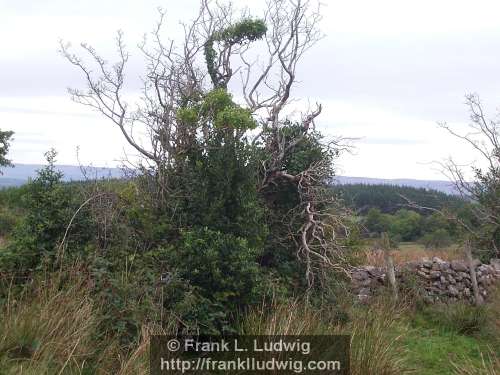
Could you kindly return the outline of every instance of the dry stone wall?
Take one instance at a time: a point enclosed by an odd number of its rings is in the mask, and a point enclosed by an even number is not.
[[[420,295],[429,303],[446,302],[452,302],[460,300],[468,300],[473,303],[473,292],[470,273],[466,261],[456,260],[449,262],[435,257],[431,259],[425,258],[417,262],[410,262],[395,268],[397,284],[400,289],[412,287],[417,288]],[[352,290],[362,302],[367,301],[386,287],[388,283],[386,269],[380,267],[366,266],[354,269],[352,273]],[[500,259],[493,259],[490,264],[483,264],[476,259],[474,262],[480,295],[487,300],[491,288],[496,281],[500,280]]]

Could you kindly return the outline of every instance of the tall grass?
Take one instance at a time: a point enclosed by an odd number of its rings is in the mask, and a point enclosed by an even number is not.
[[[0,323],[0,368],[7,373],[17,374],[80,373],[86,365],[85,361],[94,355],[95,349],[92,336],[97,326],[97,320],[96,307],[88,294],[84,281],[72,275],[70,280],[63,281],[60,277],[49,280],[35,281],[29,291],[16,298],[9,293],[7,300],[2,308],[2,317]]]
[[[494,351],[490,350],[488,354],[481,353],[481,361],[479,365],[466,358],[463,359],[463,363],[459,364],[453,363],[452,365],[454,369],[454,375],[496,375],[500,374],[500,357]]]
[[[423,245],[416,243],[402,243],[398,245],[398,249],[390,252],[396,265],[401,265],[413,261],[418,261],[425,257],[431,258],[436,257],[449,261],[463,258],[463,252],[456,244],[442,249],[426,249]],[[362,264],[383,267],[385,266],[385,258],[384,251],[370,246],[362,251],[360,256]]]
[[[488,311],[485,306],[474,306],[466,302],[459,302],[449,305],[442,305],[430,306],[422,311],[423,318],[429,323],[436,327],[463,335],[472,335],[481,331],[487,324],[489,317]]]
[[[99,324],[102,318],[100,306],[93,300],[87,281],[76,267],[61,274],[55,273],[34,281],[25,287],[22,294],[7,293],[7,298],[0,310],[0,374],[24,374],[28,375],[51,374],[106,374],[132,375],[149,373],[148,351],[149,339],[152,329],[145,325],[142,331],[142,339],[133,352],[127,352],[111,337],[105,340],[99,334]],[[156,333],[163,332],[157,328]]]
[[[410,373],[409,369],[405,367],[405,357],[406,353],[401,341],[402,336],[393,334],[405,327],[395,327],[398,323],[396,311],[391,307],[387,308],[382,304],[377,304],[362,311],[356,311],[352,318],[351,322],[345,325],[329,324],[323,318],[323,313],[297,301],[293,301],[286,304],[277,304],[263,305],[247,314],[242,323],[241,332],[245,334],[262,335],[286,335],[351,334],[351,375],[390,375]]]
[[[140,339],[132,349],[121,345],[119,335],[114,335],[108,327],[104,333],[106,308],[93,291],[91,278],[83,266],[72,265],[60,272],[41,273],[20,289],[12,287],[8,281],[2,280],[1,285],[7,286],[7,292],[1,294],[6,297],[0,301],[0,375],[23,374],[29,375],[52,374],[144,375],[149,374],[149,345],[151,334],[174,334],[177,326],[177,320],[166,318],[164,322],[164,329],[145,321],[142,326]]]
[[[0,374],[95,374],[144,375],[149,373],[149,340],[151,335],[166,333],[163,329],[144,324],[140,340],[131,351],[124,350],[116,339],[110,335],[105,337],[99,332],[103,317],[103,308],[92,294],[84,274],[76,267],[65,272],[52,274],[33,280],[23,293],[6,293],[7,297],[0,307]],[[268,335],[292,335],[351,334],[351,375],[388,375],[411,373],[408,363],[414,363],[414,373],[418,373],[418,364],[411,360],[406,346],[408,338],[421,339],[407,325],[410,319],[415,319],[415,312],[400,306],[396,306],[389,300],[380,299],[367,306],[352,305],[347,309],[348,321],[342,324],[331,319],[333,306],[326,305],[318,309],[298,299],[286,303],[268,302],[252,309],[240,318],[239,334]],[[496,294],[490,305],[480,309],[485,315],[477,316],[475,307],[450,307],[440,313],[420,314],[427,323],[440,330],[426,330],[437,335],[442,328],[458,333],[477,334],[479,327],[483,326],[498,338],[500,319],[498,313],[500,300]],[[481,360],[457,357],[453,367],[456,375],[495,374],[500,373],[497,347],[492,343],[492,350],[483,356]]]
[[[356,312],[354,316],[353,321],[347,332],[351,334],[351,375],[386,375],[411,373],[411,371],[406,364],[407,352],[403,342],[403,339],[407,329],[406,325],[400,319],[401,310],[396,306],[391,303],[383,302],[375,303],[366,309]]]

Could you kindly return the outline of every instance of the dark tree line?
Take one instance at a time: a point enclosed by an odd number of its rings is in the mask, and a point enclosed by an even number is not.
[[[461,197],[450,195],[445,193],[430,189],[381,184],[377,185],[363,184],[346,184],[334,186],[333,190],[341,194],[344,203],[352,208],[360,215],[365,215],[372,208],[378,208],[382,213],[393,214],[403,208],[417,209],[408,206],[408,201],[414,202],[421,206],[428,207],[439,210],[445,207],[457,209],[466,204]],[[418,210],[425,216],[431,213],[427,210]]]

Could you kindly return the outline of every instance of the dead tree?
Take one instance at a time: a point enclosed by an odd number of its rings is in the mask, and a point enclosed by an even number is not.
[[[492,248],[495,257],[500,256],[499,242],[500,238],[500,202],[498,198],[500,191],[500,123],[497,119],[487,119],[480,98],[475,94],[466,95],[466,101],[470,114],[469,132],[465,134],[459,133],[446,123],[440,123],[441,127],[473,149],[479,157],[478,164],[470,165],[469,170],[472,174],[472,181],[467,175],[467,170],[450,157],[447,161],[441,164],[444,173],[454,185],[456,190],[467,200],[472,202],[471,209],[475,219],[479,224],[478,229],[468,226],[467,230],[475,242]],[[486,227],[490,228],[487,236],[483,231]]]
[[[478,164],[471,164],[467,166],[460,165],[452,156],[444,162],[439,162],[442,172],[453,185],[457,193],[466,201],[470,203],[469,208],[475,223],[469,223],[461,218],[457,213],[445,208],[440,210],[420,205],[404,196],[400,196],[408,203],[406,205],[414,209],[431,211],[440,214],[447,220],[454,223],[461,229],[467,238],[466,243],[470,248],[471,242],[481,251],[489,247],[491,257],[500,257],[500,202],[498,198],[500,194],[500,122],[496,119],[492,120],[487,118],[480,100],[476,94],[466,95],[466,103],[469,109],[470,115],[469,131],[463,135],[446,123],[439,123],[439,126],[455,137],[461,140],[475,151],[479,157]]]

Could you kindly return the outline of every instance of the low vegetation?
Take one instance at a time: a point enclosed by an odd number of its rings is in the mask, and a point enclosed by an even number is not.
[[[345,333],[351,335],[351,362],[353,374],[495,374],[498,370],[500,323],[498,319],[498,295],[492,297],[487,305],[476,307],[469,305],[426,306],[416,297],[405,296],[397,305],[384,294],[367,306],[359,304],[347,290],[343,274],[332,270],[313,293],[306,294],[300,275],[302,265],[283,253],[279,263],[271,262],[258,247],[259,239],[250,231],[246,239],[205,226],[180,231],[176,246],[172,246],[171,223],[141,199],[142,179],[89,181],[80,183],[64,183],[54,164],[55,153],[47,153],[48,165],[25,187],[1,190],[0,217],[5,223],[0,254],[1,293],[0,298],[0,369],[7,374],[97,373],[102,374],[148,374],[148,341],[151,334],[192,332],[258,334],[286,334]],[[462,256],[460,246],[455,245],[435,250],[418,243],[401,242],[392,253],[397,263],[437,255],[445,260]],[[371,250],[379,240],[365,237],[360,230],[345,242],[353,258],[362,264],[385,265],[382,250]],[[429,215],[412,222],[419,226],[435,222],[438,216]],[[418,217],[409,211],[394,215],[400,219]]]
[[[498,372],[498,316],[494,306],[478,307],[460,304],[446,307],[419,307],[406,301],[395,306],[385,295],[368,306],[353,304],[346,298],[339,303],[345,308],[343,318],[331,313],[332,305],[313,306],[296,299],[278,302],[272,299],[257,305],[238,318],[237,333],[274,335],[285,334],[350,334],[352,374],[489,374]],[[3,374],[95,373],[100,374],[148,374],[148,337],[152,334],[177,332],[179,325],[176,314],[167,314],[161,327],[145,320],[133,345],[125,348],[116,329],[108,325],[109,302],[95,294],[89,282],[92,276],[82,267],[73,265],[55,273],[32,280],[30,289],[18,294],[12,284],[6,287],[8,294],[1,308],[2,318],[0,326],[0,364]],[[124,308],[140,309],[131,300]]]

